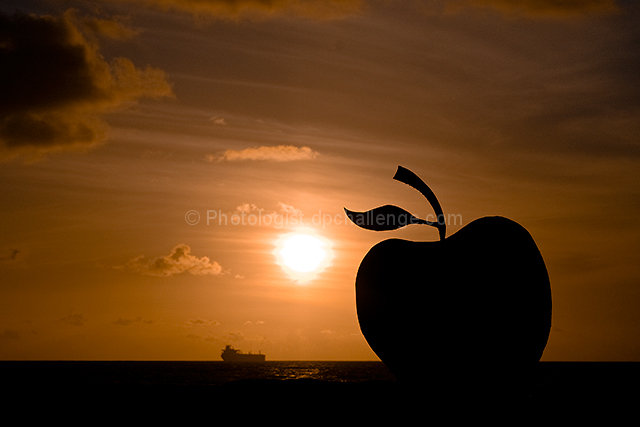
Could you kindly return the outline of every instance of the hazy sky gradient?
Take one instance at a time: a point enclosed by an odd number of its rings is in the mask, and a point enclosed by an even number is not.
[[[355,311],[354,280],[360,260],[374,243],[390,237],[435,241],[436,230],[414,226],[388,233],[367,232],[345,222],[342,207],[362,211],[384,204],[396,204],[423,218],[432,212],[417,192],[391,179],[398,164],[413,170],[433,188],[446,214],[458,214],[463,224],[449,224],[448,235],[482,215],[504,215],[528,228],[541,250],[551,277],[554,309],[552,331],[543,360],[640,360],[640,225],[640,83],[640,10],[634,2],[529,0],[513,6],[507,1],[241,1],[233,2],[124,0],[115,2],[50,1],[4,2],[0,43],[3,69],[21,71],[3,76],[2,87],[11,93],[0,102],[1,214],[0,252],[0,358],[10,359],[217,359],[224,344],[266,353],[269,359],[375,360],[359,330]],[[207,210],[230,217],[244,209],[271,219],[301,211],[306,224],[333,242],[334,264],[306,286],[293,284],[272,257],[274,241],[291,226],[206,224]],[[184,217],[192,209],[200,214],[200,223],[191,226]],[[25,21],[34,26],[25,43]],[[313,223],[317,215],[325,215],[324,224]],[[176,262],[162,264],[174,253]]]

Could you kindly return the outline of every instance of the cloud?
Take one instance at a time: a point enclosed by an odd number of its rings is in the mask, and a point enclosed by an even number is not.
[[[144,256],[137,257],[129,261],[124,267],[130,271],[149,276],[166,277],[187,273],[198,276],[209,275],[218,275],[222,274],[222,267],[218,262],[212,261],[206,256],[198,257],[191,254],[191,248],[185,244],[177,244],[168,255],[158,257],[149,259]]]
[[[16,330],[12,329],[4,329],[0,334],[0,342],[6,341],[10,341],[18,340],[21,338],[21,334]]]
[[[230,219],[232,223],[254,225],[259,225],[281,227],[286,224],[295,225],[302,224],[304,213],[301,209],[289,204],[281,202],[277,202],[278,206],[278,210],[267,210],[252,203],[244,203],[237,206]],[[227,223],[229,217],[225,216]]]
[[[295,206],[287,204],[282,202],[278,202],[279,207],[282,214],[286,216],[293,216],[302,217],[304,212],[300,209],[295,207]]]
[[[92,17],[86,17],[81,23],[90,34],[94,34],[116,40],[126,40],[132,38],[140,32],[128,27],[116,20],[104,19]]]
[[[250,320],[246,320],[243,325],[249,327],[256,326],[260,326],[265,324],[265,321],[261,320],[254,321]]]
[[[150,324],[154,322],[151,320],[146,320],[141,317],[137,317],[133,319],[125,318],[119,318],[115,321],[113,323],[120,326],[128,326],[132,325],[136,323],[139,323]]]
[[[294,16],[313,19],[340,19],[360,13],[368,2],[364,0],[120,0],[124,2],[135,3],[165,11],[176,11],[189,13],[195,16],[237,20],[252,18],[262,19],[283,16]],[[529,17],[568,17],[607,13],[619,10],[616,0],[451,0],[438,0],[440,1],[420,2],[422,8],[441,8],[448,12],[458,12],[469,7],[494,9],[506,15]]]
[[[208,119],[211,121],[216,125],[222,126],[226,126],[227,124],[225,118],[217,116],[215,116]]]
[[[203,327],[220,326],[221,324],[222,323],[216,320],[206,319],[202,319],[198,318],[196,319],[189,319],[185,324],[186,327]]]
[[[265,146],[253,147],[240,150],[227,150],[219,156],[211,155],[207,155],[206,160],[210,162],[215,161],[226,161],[230,162],[239,161],[254,160],[284,162],[316,159],[319,153],[306,146],[301,147],[290,145],[279,145],[275,146]]]
[[[72,149],[85,149],[103,141],[108,127],[102,118],[104,114],[115,110],[144,97],[156,98],[173,95],[163,71],[152,67],[138,68],[127,58],[117,57],[108,62],[100,52],[99,41],[101,37],[121,40],[134,36],[136,32],[113,20],[80,17],[71,9],[60,16],[16,14],[12,16],[0,14],[0,111],[0,148],[4,157],[11,157],[26,151],[39,153]]]
[[[86,322],[87,320],[83,314],[76,313],[72,313],[59,319],[61,321],[69,325],[76,326],[83,326]]]
[[[486,8],[495,10],[506,15],[510,15],[526,17],[555,18],[575,17],[614,12],[619,10],[615,0],[522,0],[518,1],[508,0],[451,0],[446,7],[450,11],[456,11],[466,7]]]
[[[256,205],[252,203],[244,203],[240,205],[238,205],[235,210],[241,213],[249,213],[257,211],[259,211],[260,212],[264,210],[260,208]]]
[[[21,252],[19,249],[11,248],[13,249],[3,250],[5,251],[0,251],[0,263],[9,263],[16,262],[20,259]]]
[[[364,0],[120,0],[125,2],[137,3],[161,9],[161,10],[186,12],[197,16],[230,19],[263,18],[286,15],[317,19],[332,19],[341,18],[358,13],[362,6]]]

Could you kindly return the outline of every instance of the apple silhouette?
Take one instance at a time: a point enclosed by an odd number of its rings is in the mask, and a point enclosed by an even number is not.
[[[537,364],[547,343],[551,324],[551,294],[549,278],[543,259],[532,237],[524,227],[509,219],[497,216],[478,218],[447,238],[443,212],[437,199],[429,187],[411,171],[399,165],[394,179],[412,186],[425,196],[435,211],[437,222],[423,220],[396,206],[387,205],[365,212],[345,211],[349,219],[361,228],[377,231],[393,230],[409,224],[423,224],[437,227],[440,241],[418,242],[390,238],[373,246],[361,262],[355,282],[357,315],[361,330],[370,347],[399,380],[425,381],[442,386],[459,387],[481,381],[496,384],[507,381],[517,382]]]

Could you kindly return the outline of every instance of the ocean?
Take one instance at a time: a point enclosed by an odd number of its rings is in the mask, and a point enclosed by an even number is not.
[[[48,406],[108,415],[119,412],[160,415],[170,411],[185,415],[210,411],[214,414],[236,415],[242,419],[271,418],[300,416],[315,419],[348,416],[357,421],[374,421],[379,418],[442,413],[457,417],[478,414],[479,408],[490,413],[502,413],[518,408],[527,413],[541,416],[547,411],[568,410],[575,407],[593,409],[604,408],[614,414],[622,414],[626,409],[635,408],[640,399],[640,364],[616,362],[541,362],[530,382],[519,390],[506,390],[499,395],[489,394],[491,383],[475,384],[470,394],[462,384],[451,384],[446,391],[435,388],[428,383],[406,385],[398,381],[382,362],[275,361],[253,364],[238,364],[214,361],[192,362],[186,361],[0,361],[0,378],[5,392],[4,409],[27,404],[36,407]],[[416,362],[416,369],[438,369]]]
[[[30,384],[40,387],[47,384],[74,384],[79,386],[130,387],[140,386],[217,388],[237,384],[282,383],[350,384],[393,383],[395,379],[382,362],[288,361],[269,361],[262,363],[231,363],[219,361],[13,361],[0,363],[0,377],[15,384]]]

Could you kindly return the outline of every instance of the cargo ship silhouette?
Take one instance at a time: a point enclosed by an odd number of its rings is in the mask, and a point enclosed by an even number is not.
[[[267,357],[263,354],[259,353],[255,354],[251,353],[243,353],[229,345],[226,345],[221,355],[223,361],[228,362],[264,362]]]

